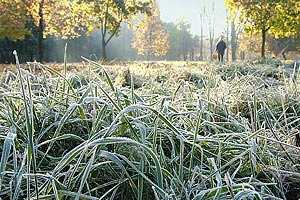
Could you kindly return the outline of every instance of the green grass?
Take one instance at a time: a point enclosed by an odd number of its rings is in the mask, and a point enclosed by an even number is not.
[[[299,155],[299,120],[300,110],[297,73],[292,80],[287,70],[272,64],[242,63],[221,66],[207,63],[164,62],[147,64],[143,63],[125,63],[106,66],[84,59],[81,67],[69,65],[54,67],[39,64],[35,73],[32,64],[26,67],[17,65],[17,71],[3,72],[0,90],[0,146],[1,154],[0,177],[0,198],[5,199],[157,199],[292,199],[299,191],[297,186],[300,182]]]

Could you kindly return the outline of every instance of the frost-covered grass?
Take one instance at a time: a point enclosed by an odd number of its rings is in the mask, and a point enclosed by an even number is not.
[[[122,63],[110,65],[102,65],[84,59],[82,64],[56,65],[47,65],[33,64],[21,66],[3,73],[0,91],[0,150],[1,154],[0,177],[0,198],[5,199],[112,199],[195,199],[297,199],[299,192],[298,186],[300,182],[299,134],[300,96],[298,91],[300,84],[295,73],[273,64],[243,63],[221,66],[216,64],[175,62],[145,63]]]

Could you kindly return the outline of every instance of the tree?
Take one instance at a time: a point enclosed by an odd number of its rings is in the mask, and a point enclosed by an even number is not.
[[[231,48],[231,57],[232,61],[236,61],[237,57],[237,56],[239,45],[240,34],[242,33],[243,28],[243,24],[239,19],[239,13],[235,13],[235,15],[233,16],[231,16],[231,34],[230,38]]]
[[[40,0],[40,2],[38,4],[38,49],[39,61],[42,62],[43,60],[43,45],[44,29],[44,0]]]
[[[227,11],[226,14],[226,44],[229,45],[229,16]],[[229,48],[227,48],[226,53],[226,59],[228,63],[229,61]]]
[[[278,36],[286,36],[290,35],[295,34],[297,28],[299,23],[299,3],[294,0],[225,0],[227,7],[233,12],[240,11],[241,13],[240,18],[246,22],[245,29],[249,32],[255,33],[260,32],[261,36],[261,57],[265,58],[266,37],[269,32]]]
[[[190,31],[190,24],[184,21],[185,20],[180,20],[177,24],[171,23],[164,23],[164,26],[169,36],[169,49],[166,58],[170,60],[180,60],[182,59],[187,60],[189,57],[192,61],[194,58],[194,56],[197,50],[200,50],[200,38],[197,36],[193,36]]]
[[[155,1],[153,1],[151,7],[151,13],[148,15],[146,15],[135,31],[134,37],[132,45],[137,51],[139,55],[147,55],[148,61],[150,57],[155,56],[162,56],[167,54],[169,47],[168,35],[164,28],[160,19],[160,14],[159,9]]]
[[[254,34],[250,35],[250,34],[243,33],[241,36],[240,40],[241,42],[240,47],[240,51],[244,51],[247,52],[248,56],[252,53],[257,54],[261,53],[259,52],[261,47],[260,44],[260,38],[258,34]]]
[[[19,40],[23,39],[26,35],[30,34],[29,30],[26,27],[27,16],[26,15],[26,10],[23,9],[25,5],[22,1],[14,0],[0,0],[0,8],[1,12],[0,19],[0,38],[6,38],[14,40]]]
[[[276,4],[275,1],[271,0],[258,0],[260,1],[252,0],[226,0],[227,4],[229,8],[230,9],[234,10],[240,7],[241,9],[241,13],[242,13],[241,17],[245,19],[248,24],[247,23],[246,29],[249,31],[255,32],[260,31],[262,40],[261,45],[261,57],[264,58],[265,56],[265,51],[266,35],[269,29],[270,29],[274,19],[273,14],[275,11]]]
[[[201,14],[200,12],[200,60],[203,61],[204,57],[203,53],[204,49],[203,50],[204,46],[204,37],[203,28],[204,22],[204,18],[206,14],[205,13],[205,7],[203,7],[203,10]]]
[[[274,23],[270,30],[271,34],[276,38],[296,37],[299,36],[300,32],[300,1],[298,0],[282,0],[277,4],[276,9],[276,15],[274,15]]]
[[[0,18],[0,37],[7,37],[13,39],[23,39],[27,35],[33,35],[29,24],[33,24],[36,28],[37,32],[37,38],[38,60],[43,62],[43,40],[48,36],[56,36],[68,38],[71,37],[78,36],[84,26],[83,22],[86,18],[83,14],[85,13],[83,7],[79,6],[76,1],[66,0],[22,0],[24,1],[16,0],[0,0],[0,7],[4,14]]]
[[[79,36],[86,31],[86,20],[88,19],[87,10],[86,6],[79,5],[77,1],[65,0],[58,1],[54,0],[27,0],[27,10],[28,14],[32,19],[37,28],[38,50],[38,60],[43,62],[43,41],[45,37],[51,36],[55,36],[65,38],[70,38]]]
[[[164,26],[169,36],[169,50],[166,56],[168,60],[176,60],[180,57],[180,53],[179,51],[180,47],[179,40],[179,34],[180,34],[178,29],[176,25],[177,24],[171,23],[164,23]]]
[[[231,22],[231,58],[233,62],[236,61],[237,45],[237,35],[235,22],[233,19]]]
[[[189,51],[191,47],[192,34],[190,33],[191,25],[187,22],[183,20],[180,20],[177,24],[177,28],[179,31],[178,38],[180,46],[179,51],[185,61],[187,60]]]
[[[189,48],[190,56],[190,60],[195,60],[195,56],[196,52],[200,49],[200,37],[196,35],[197,36],[193,36],[189,42],[190,50]]]
[[[101,36],[102,56],[103,60],[107,60],[107,53],[106,48],[112,38],[118,34],[120,30],[121,25],[123,22],[130,23],[132,19],[140,13],[144,13],[149,10],[150,0],[145,1],[143,0],[79,0],[83,5],[87,5],[89,7],[88,12],[90,16],[91,16],[87,25],[89,31],[92,32],[95,30],[100,29],[101,31]]]
[[[210,54],[210,59],[212,62],[213,58],[214,49],[215,37],[215,2],[213,2],[212,5],[211,10],[210,10],[206,13],[207,15],[207,19],[208,25],[207,23],[209,34],[209,38]]]

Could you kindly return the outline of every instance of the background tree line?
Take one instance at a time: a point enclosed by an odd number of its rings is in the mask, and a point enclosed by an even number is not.
[[[79,61],[81,56],[91,57],[97,59],[145,59],[145,51],[153,59],[170,59],[174,60],[185,59],[194,59],[197,48],[199,43],[198,38],[192,35],[189,29],[189,24],[182,21],[177,24],[171,23],[166,24],[160,21],[159,9],[154,0],[145,1],[123,0],[64,0],[60,1],[50,0],[26,0],[22,1],[16,0],[0,0],[0,9],[4,11],[0,18],[0,63],[9,63],[13,62],[12,51],[16,49],[19,53],[23,61],[31,61],[58,62],[62,61],[65,43],[68,43],[68,54],[70,61]],[[152,34],[151,41],[144,38]],[[151,46],[152,49],[144,49]],[[138,34],[144,32],[144,35]]]
[[[102,49],[101,45],[102,39],[100,29],[87,36],[86,35],[75,38],[65,39],[58,37],[49,37],[43,40],[43,62],[63,62],[64,48],[65,44],[68,43],[68,60],[71,62],[81,61],[81,56],[82,56],[97,60],[102,58]],[[162,23],[163,27],[168,35],[168,49],[166,55],[158,56],[152,56],[152,60],[164,59],[167,60],[194,60],[199,59],[197,55],[199,51],[199,37],[192,34],[189,29],[183,29],[179,29],[180,24],[170,23]],[[143,60],[147,57],[143,55],[139,55],[137,50],[133,46],[134,37],[135,31],[130,28],[125,24],[123,24],[120,30],[118,37],[113,38],[106,48],[106,51],[108,59],[127,60]],[[13,40],[6,38],[0,39],[0,63],[14,63],[14,58],[11,52],[16,49],[21,57],[22,62],[38,60],[37,37],[31,35],[22,40]],[[179,22],[187,25],[189,25],[185,22]],[[189,27],[181,27],[185,28]]]
[[[80,60],[81,56],[97,59],[142,60],[148,59],[183,60],[213,60],[214,48],[219,36],[215,32],[215,7],[214,3],[209,7],[199,9],[200,15],[194,17],[200,17],[200,35],[191,34],[189,23],[183,20],[173,23],[165,23],[161,21],[159,9],[155,0],[63,0],[59,1],[53,0],[0,0],[0,9],[3,13],[0,17],[0,63],[13,63],[12,51],[16,49],[21,56],[22,61],[28,61],[61,62],[64,54],[64,45],[68,42],[68,59],[75,62]],[[262,58],[271,55],[286,57],[288,51],[299,51],[300,15],[300,2],[292,0],[224,0],[229,12],[227,22],[227,26],[223,34],[229,47],[227,54],[227,60],[243,59],[257,56],[258,52]]]
[[[40,61],[44,61],[44,43],[46,38],[57,37],[63,39],[72,39],[84,36],[89,36],[97,30],[100,30],[101,40],[101,54],[103,59],[107,58],[106,48],[110,41],[120,32],[121,24],[133,20],[137,15],[146,13],[147,14],[151,8],[151,0],[148,1],[134,0],[54,0],[0,0],[0,9],[2,12],[0,19],[0,38],[19,42],[22,41],[30,40],[35,44],[36,58]]]
[[[250,46],[252,48],[260,44],[260,54],[262,58],[266,58],[266,51],[269,50],[276,54],[275,49],[281,46],[281,50],[284,54],[285,51],[295,49],[295,44],[297,45],[300,29],[300,1],[296,0],[227,0],[224,1],[230,12],[232,23],[237,19],[243,26],[244,32],[248,34],[244,38],[247,42],[247,36],[257,40]],[[256,39],[258,35],[261,39]],[[242,42],[243,47],[246,42]],[[269,49],[267,49],[267,45],[269,45]]]

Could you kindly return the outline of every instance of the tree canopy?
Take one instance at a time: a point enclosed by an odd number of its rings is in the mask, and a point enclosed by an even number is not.
[[[117,35],[120,30],[121,25],[123,22],[130,23],[137,14],[144,13],[149,10],[150,0],[144,1],[146,0],[78,0],[82,5],[86,6],[89,17],[86,23],[87,27],[90,32],[100,29],[102,34],[102,56],[105,60],[107,58],[106,51],[106,47],[107,45],[115,35]]]
[[[1,12],[0,19],[0,38],[2,38],[6,37],[13,40],[24,39],[25,35],[26,35],[30,34],[29,30],[26,27],[26,21],[27,23],[26,14],[27,14],[25,8],[24,10],[25,5],[22,1],[14,0],[0,0],[0,8]]]
[[[166,55],[168,51],[169,47],[168,35],[164,28],[162,23],[160,19],[160,14],[159,9],[155,1],[153,1],[151,7],[151,13],[150,13],[144,17],[142,21],[138,26],[135,31],[135,35],[132,46],[138,51],[138,54],[142,55],[146,55],[149,57],[148,58],[152,56],[159,56]]]
[[[41,17],[40,10],[40,5],[42,7],[43,17],[44,33],[44,37],[51,36],[57,36],[66,38],[71,37],[78,36],[81,31],[81,25],[83,25],[83,20],[87,16],[81,16],[85,13],[81,5],[75,2],[77,1],[63,0],[58,1],[56,0],[46,0],[42,1],[36,0],[28,0],[24,1],[16,0],[0,0],[0,7],[2,13],[0,17],[0,37],[7,37],[15,39],[23,39],[25,35],[30,34],[30,31],[28,26],[28,22],[32,21],[37,27],[39,25],[39,21]],[[43,4],[41,5],[41,1]]]
[[[299,26],[300,22],[299,18],[300,10],[299,2],[292,0],[225,0],[225,3],[232,13],[240,12],[240,16],[241,20],[245,23],[245,30],[252,33],[256,33],[260,32],[262,37],[261,56],[265,58],[265,46],[267,32],[277,37],[286,37],[296,35],[299,31]]]
[[[24,39],[26,35],[33,34],[30,27],[28,26],[29,22],[35,26],[38,33],[38,47],[41,61],[42,59],[42,46],[43,38],[50,36],[55,36],[63,38],[74,38],[94,31],[100,29],[102,33],[102,41],[103,57],[106,58],[106,52],[105,48],[112,38],[117,35],[123,22],[129,23],[137,14],[147,12],[149,8],[150,0],[145,1],[143,0],[59,0],[27,0],[23,1],[19,0],[0,0],[0,9],[4,14],[0,16],[0,38],[8,38],[16,40],[20,39]]]

